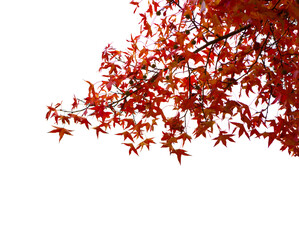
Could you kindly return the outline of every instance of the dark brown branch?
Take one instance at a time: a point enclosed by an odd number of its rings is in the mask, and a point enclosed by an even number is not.
[[[195,50],[194,53],[197,53],[202,50],[211,45],[228,38],[243,31],[248,29],[251,25],[249,25],[251,24],[247,25],[241,28],[230,33],[215,39],[214,40],[207,43],[201,47]]]

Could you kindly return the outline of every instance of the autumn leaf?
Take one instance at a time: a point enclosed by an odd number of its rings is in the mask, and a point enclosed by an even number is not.
[[[59,118],[63,124],[67,123],[70,124],[69,117],[70,116],[59,116]]]
[[[67,129],[54,126],[52,127],[56,128],[48,133],[59,133],[59,143],[60,141],[64,135],[64,134],[71,135],[73,135],[70,133],[74,130],[67,130]]]
[[[124,126],[124,129],[131,128],[129,127],[134,127],[135,125],[135,123],[133,119],[124,119],[125,120],[123,120],[125,124],[126,122],[126,126]]]
[[[192,139],[192,137],[185,132],[183,133],[179,136],[178,135],[177,139],[182,139],[183,143],[182,141],[182,146],[186,145],[185,144],[185,141],[188,140],[189,140],[190,143]]]
[[[248,137],[246,138],[250,139],[250,137],[248,133],[245,129],[244,125],[240,123],[234,122],[230,122],[239,128],[239,136],[240,138],[243,134],[243,133]]]
[[[89,129],[89,125],[91,125],[91,124],[87,119],[87,118],[80,116],[79,116],[75,114],[69,114],[69,117],[72,117],[74,121],[74,123],[78,123],[83,124],[85,125],[87,129]]]
[[[101,128],[103,128],[103,124],[100,124],[99,126],[92,128],[96,130],[97,138],[99,136],[99,132],[106,134],[108,133]]]
[[[137,155],[138,155],[138,154],[137,150],[132,143],[122,143],[125,145],[129,147],[130,147],[129,150],[129,155],[130,155],[132,151]]]
[[[144,146],[148,148],[149,151],[150,145],[151,144],[155,144],[155,141],[154,143],[153,138],[148,138],[144,140],[145,141],[140,142],[137,148],[137,151],[140,147],[141,149],[142,150]]]
[[[235,142],[231,137],[235,136],[232,134],[226,134],[226,132],[224,131],[220,131],[219,136],[213,139],[214,140],[216,140],[216,142],[214,146],[218,145],[220,142],[221,141],[224,146],[226,146],[226,142],[227,140],[233,142]]]
[[[60,106],[58,105],[57,105],[54,107],[51,106],[53,105],[49,106],[48,107],[48,112],[46,114],[46,119],[49,120],[49,118],[55,117],[53,118],[55,118],[55,122],[58,123],[59,118],[58,109],[57,111],[57,106]]]
[[[72,110],[77,108],[79,104],[79,103],[76,97],[74,95],[73,102],[71,110],[72,108]]]
[[[177,156],[177,158],[180,164],[181,164],[181,157],[182,155],[186,156],[190,156],[190,155],[186,153],[186,150],[180,149],[175,149],[171,151],[171,154],[176,154]]]
[[[134,141],[134,140],[130,132],[126,131],[124,132],[115,134],[118,135],[122,135],[124,138],[125,141],[128,137],[133,143]]]

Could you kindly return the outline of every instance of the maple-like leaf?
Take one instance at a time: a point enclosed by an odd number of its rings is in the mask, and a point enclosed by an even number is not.
[[[153,138],[148,138],[144,140],[145,141],[140,142],[137,148],[137,151],[140,147],[141,149],[142,150],[145,145],[148,149],[149,151],[150,145],[151,144],[155,144],[155,141],[154,143]]]
[[[248,137],[246,138],[250,139],[250,137],[248,133],[245,129],[244,125],[240,123],[234,122],[230,122],[235,125],[239,128],[239,136],[240,138],[243,134],[243,133]]]
[[[129,155],[130,155],[132,151],[137,155],[138,155],[137,149],[135,147],[132,143],[122,143],[125,145],[130,147],[129,150]]]
[[[72,109],[71,107],[72,110],[77,108],[79,104],[79,103],[78,99],[74,96],[73,100]]]
[[[100,124],[99,126],[92,128],[96,130],[97,138],[99,136],[99,132],[106,134],[108,133],[102,129],[104,127],[103,124]]]
[[[177,156],[177,158],[180,164],[181,164],[181,157],[182,155],[187,156],[191,156],[185,152],[187,152],[188,151],[181,149],[175,149],[171,151],[171,154],[176,154]]]
[[[218,145],[220,142],[221,141],[224,146],[226,146],[226,142],[227,140],[233,142],[235,142],[231,137],[235,136],[232,134],[226,134],[226,132],[224,131],[220,131],[219,136],[213,139],[214,140],[216,140],[216,142],[214,146]]]
[[[60,141],[64,135],[64,134],[71,135],[73,135],[70,133],[74,130],[69,130],[67,129],[54,126],[52,126],[56,129],[50,131],[49,133],[59,133],[59,143]]]
[[[123,135],[125,141],[128,137],[132,142],[134,142],[134,138],[132,136],[130,132],[126,131],[124,132],[115,134],[118,135]]]

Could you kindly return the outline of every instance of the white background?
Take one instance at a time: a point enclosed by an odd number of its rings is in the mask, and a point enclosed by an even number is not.
[[[174,156],[169,156],[168,151],[157,146],[150,151],[143,151],[140,156],[128,155],[127,147],[121,144],[120,136],[102,135],[97,139],[94,131],[74,126],[68,128],[76,130],[73,137],[66,136],[58,144],[58,134],[48,134],[53,123],[45,121],[46,106],[63,100],[67,103],[71,102],[73,95],[84,97],[87,92],[87,85],[83,80],[95,82],[102,78],[97,71],[100,64],[101,51],[110,42],[121,49],[131,33],[138,32],[139,17],[133,14],[134,7],[124,0],[104,1],[72,1],[66,0],[40,1],[9,1],[0,2],[0,82],[1,117],[0,204],[0,240],[19,240],[23,239],[38,240],[128,239],[132,240],[149,239],[163,240],[168,239],[209,239],[299,239],[299,185],[299,160],[279,151],[280,145],[275,143],[267,149],[267,141],[242,139],[236,143],[229,143],[227,148],[221,146],[213,148],[214,141],[200,139],[187,146],[192,156],[183,158],[181,167]]]

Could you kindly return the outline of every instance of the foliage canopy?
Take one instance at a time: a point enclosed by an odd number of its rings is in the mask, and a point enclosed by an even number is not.
[[[181,155],[188,155],[184,147],[185,142],[201,136],[212,136],[216,146],[219,142],[226,146],[228,141],[234,142],[233,136],[261,137],[267,138],[269,147],[274,140],[281,142],[281,150],[287,150],[292,156],[299,156],[299,91],[298,34],[299,2],[294,0],[183,0],[148,0],[145,11],[140,13],[140,35],[130,37],[128,48],[124,51],[118,50],[109,44],[102,53],[102,62],[99,69],[104,79],[98,84],[88,83],[88,94],[84,99],[74,98],[72,106],[69,110],[62,109],[60,104],[48,106],[47,119],[54,118],[56,124],[70,124],[71,119],[74,123],[83,124],[89,129],[91,118],[96,119],[95,134],[104,133],[114,127],[119,126],[124,130],[117,134],[123,136],[130,153],[135,153],[155,143],[154,137],[147,137],[152,132],[157,131],[157,125],[163,126],[161,133],[161,143],[163,148],[168,148],[170,154],[175,154],[181,164]],[[60,139],[66,134],[71,135],[70,129],[56,126],[52,133],[59,133]],[[136,8],[134,13],[141,8],[142,1],[130,1]]]

